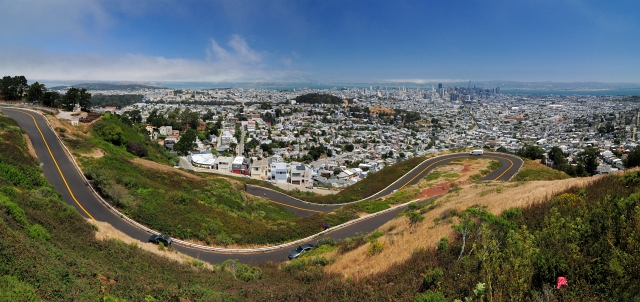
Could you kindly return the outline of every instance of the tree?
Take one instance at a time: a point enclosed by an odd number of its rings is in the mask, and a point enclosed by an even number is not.
[[[128,152],[139,157],[147,157],[148,155],[148,151],[141,143],[137,142],[128,142],[126,145],[127,152]]]
[[[123,115],[127,116],[129,119],[133,124],[137,124],[142,122],[142,118],[140,110],[131,110],[123,113]]]
[[[592,147],[588,147],[578,154],[578,158],[584,163],[584,168],[589,175],[595,175],[597,172],[599,152],[596,148]]]
[[[149,114],[149,115],[146,120],[147,123],[155,127],[159,127],[168,125],[169,123],[168,119],[164,116],[164,114],[159,113],[158,109],[153,109]]]
[[[61,95],[58,92],[54,91],[46,91],[43,95],[40,102],[43,106],[50,107],[54,107],[56,108],[60,106]]]
[[[41,84],[37,82],[36,82],[29,86],[29,87],[27,95],[27,101],[30,102],[37,102],[41,103],[43,97],[46,92],[45,84]]]
[[[23,76],[13,76],[15,77],[8,76],[4,76],[0,82],[0,90],[2,97],[6,100],[21,100],[26,89],[28,89],[27,79]]]
[[[184,133],[182,134],[179,141],[174,145],[174,150],[179,153],[178,154],[182,155],[186,155],[195,148],[196,144],[195,143],[197,136],[196,131],[193,129],[189,129]]]
[[[345,150],[348,152],[352,152],[354,149],[354,145],[352,144],[349,144],[345,145]]]
[[[99,137],[106,141],[111,143],[115,145],[122,145],[124,142],[123,136],[123,132],[121,128],[111,122],[106,121],[109,119],[109,115],[105,115],[104,120],[97,122],[92,129],[97,135]]]
[[[496,152],[505,153],[512,153],[510,152],[509,151],[509,150],[503,146],[501,146],[497,148],[496,151]]]
[[[526,144],[515,154],[522,157],[534,160],[537,159],[542,159],[544,156],[544,151],[541,147],[527,144]]]
[[[556,168],[567,165],[567,163],[568,163],[563,151],[559,147],[555,146],[549,151],[549,157],[553,162]]]
[[[87,111],[90,105],[91,98],[91,94],[86,92],[88,91],[84,88],[80,89],[73,87],[71,87],[65,94],[62,100],[62,108],[66,110],[72,110],[77,103],[80,106],[81,110]]]
[[[640,166],[640,145],[638,145],[632,150],[628,153],[627,158],[623,161],[625,168],[630,168]]]

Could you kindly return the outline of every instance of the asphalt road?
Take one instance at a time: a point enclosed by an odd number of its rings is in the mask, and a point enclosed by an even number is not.
[[[2,112],[15,120],[22,129],[29,135],[37,155],[42,165],[44,175],[51,185],[61,193],[63,199],[66,203],[75,207],[82,216],[109,223],[117,229],[131,237],[146,243],[150,234],[132,225],[105,206],[92,192],[64,150],[55,134],[48,126],[43,116],[32,112],[15,109],[2,108]],[[228,254],[194,249],[176,245],[175,249],[180,252],[210,263],[220,263],[228,259],[237,259],[245,263],[257,263],[269,261],[282,261],[287,259],[289,248],[257,254]],[[403,209],[399,208],[391,211],[331,232],[326,235],[337,239],[341,239],[353,236],[360,232],[372,232],[387,221],[393,218]],[[409,180],[408,184],[415,182],[438,164],[443,164],[447,161],[435,162],[431,166],[424,162],[424,170],[417,169],[405,176],[394,185],[370,198],[374,198],[391,193],[394,189],[402,187],[405,180]],[[508,179],[507,175],[516,173],[523,161],[514,157],[501,154],[485,154],[484,157],[493,157],[504,162],[510,164],[509,169],[498,175],[494,175],[495,179]],[[273,191],[268,191],[273,194],[266,197],[285,202],[291,202],[278,195]],[[331,209],[320,206],[313,206],[325,210]],[[450,160],[455,160],[457,155],[451,155]]]
[[[386,196],[406,186],[417,184],[424,177],[436,168],[456,160],[471,158],[486,158],[496,160],[502,163],[501,167],[491,172],[480,180],[494,180],[507,181],[517,173],[523,163],[522,159],[512,155],[500,153],[486,152],[482,155],[470,155],[466,153],[459,153],[440,156],[427,160],[383,190],[363,200],[372,200]],[[247,185],[247,192],[253,195],[266,197],[272,201],[284,206],[290,211],[301,216],[309,216],[320,212],[329,212],[340,205],[318,205],[301,201],[283,193],[257,186]],[[385,173],[383,170],[377,173]]]

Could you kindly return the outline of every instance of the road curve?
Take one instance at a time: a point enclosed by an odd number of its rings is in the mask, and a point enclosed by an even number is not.
[[[49,126],[45,118],[39,113],[13,108],[2,108],[2,112],[16,121],[19,126],[29,135],[38,158],[42,164],[43,172],[46,179],[59,192],[66,203],[75,207],[82,216],[100,221],[106,222],[131,237],[146,243],[150,234],[126,221],[106,206],[95,196],[81,173],[75,167],[55,133]],[[288,253],[288,248],[253,254],[230,254],[217,251],[200,250],[179,245],[175,245],[175,250],[201,260],[213,263],[220,263],[228,259],[237,259],[245,263],[257,263],[269,261],[284,261]],[[380,226],[397,215],[403,208],[397,207],[384,213],[333,231],[326,235],[337,239],[341,239],[353,236],[360,232],[372,232]],[[499,157],[512,164],[510,169],[494,177],[501,180],[509,174],[515,174],[520,167],[514,162],[515,157]],[[410,184],[426,174],[428,169],[436,166],[435,163],[432,167],[428,166],[422,171],[414,168],[415,175],[411,176],[411,180],[403,185]],[[401,180],[386,189],[370,198],[392,191],[400,186]],[[402,180],[413,175],[410,171]],[[514,171],[515,166],[519,167]]]
[[[480,179],[489,181],[492,180],[509,181],[519,170],[523,164],[523,160],[518,157],[509,154],[489,152],[486,152],[482,155],[471,155],[467,153],[457,153],[444,155],[431,158],[421,163],[399,179],[381,191],[361,200],[350,202],[352,203],[369,200],[374,200],[393,193],[393,192],[406,186],[417,184],[420,180],[436,168],[456,160],[471,158],[486,158],[496,160],[501,162],[501,166]],[[300,216],[308,216],[317,213],[317,211],[325,212],[329,212],[336,208],[346,204],[327,204],[321,205],[303,201],[283,193],[266,188],[251,185],[247,185],[246,191],[252,195],[263,196],[277,203],[284,205],[289,210]],[[385,173],[383,170],[377,173]]]

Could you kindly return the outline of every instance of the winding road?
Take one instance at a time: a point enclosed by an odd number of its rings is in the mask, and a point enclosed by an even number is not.
[[[61,193],[64,201],[68,204],[74,206],[83,217],[106,222],[131,237],[146,243],[151,234],[129,222],[107,207],[94,193],[61,144],[57,136],[40,113],[14,108],[1,108],[2,112],[16,121],[21,128],[29,135],[38,158],[42,164],[44,176],[55,189]],[[266,252],[249,254],[248,253],[232,254],[219,251],[208,251],[180,245],[174,245],[175,250],[201,260],[213,263],[220,263],[228,259],[236,259],[245,263],[256,263],[270,261],[281,261],[286,260],[290,248],[283,248]],[[395,190],[415,183],[436,167],[456,159],[469,157],[465,154],[453,154],[433,158],[424,162],[388,187],[367,199],[374,199],[391,193]],[[397,215],[404,207],[395,207],[389,211],[329,232],[325,236],[341,239],[353,236],[360,232],[371,232]],[[338,205],[327,206],[305,203],[281,193],[257,187],[249,187],[247,192],[257,195],[265,195],[274,201],[282,204],[291,209],[298,208],[301,214],[307,215],[316,211],[328,212]],[[484,157],[492,158],[502,162],[502,167],[482,178],[488,180],[508,180],[519,170],[523,163],[521,159],[510,155],[498,153],[485,153]],[[319,236],[314,241],[323,237]]]

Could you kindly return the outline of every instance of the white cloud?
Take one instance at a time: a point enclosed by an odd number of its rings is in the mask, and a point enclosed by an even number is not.
[[[24,75],[29,79],[57,81],[61,80],[78,81],[88,80],[97,81],[206,81],[210,82],[233,81],[256,81],[293,80],[303,73],[292,70],[276,70],[270,67],[264,62],[263,55],[251,48],[241,36],[234,35],[228,43],[228,48],[221,47],[213,38],[207,52],[207,60],[195,60],[179,58],[167,58],[160,56],[150,56],[141,54],[107,55],[95,53],[83,54],[54,53],[46,51],[37,51],[18,48],[8,49],[0,49],[0,70],[9,75]]]

